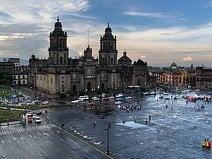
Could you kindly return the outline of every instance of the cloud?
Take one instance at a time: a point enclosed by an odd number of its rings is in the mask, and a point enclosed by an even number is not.
[[[142,56],[144,55],[140,56],[141,58],[146,59],[146,56]]]
[[[133,27],[128,27],[128,33],[120,31],[119,33],[121,34],[121,38],[130,39],[135,39],[132,41],[139,41],[141,40],[146,42],[165,43],[170,43],[168,44],[175,43],[183,44],[192,43],[196,43],[201,42],[203,46],[205,41],[206,44],[212,40],[212,22],[207,24],[191,28],[189,27],[174,27],[154,28],[147,29],[141,28],[140,28],[129,30]]]
[[[192,57],[188,56],[189,57],[183,57],[183,61],[187,62],[191,62],[192,61]]]
[[[52,16],[55,16],[63,14],[82,13],[86,11],[90,6],[88,2],[88,0],[53,0],[55,1],[49,0],[44,0],[46,1],[41,0],[37,0],[35,4],[35,0],[31,0],[13,1],[1,0],[1,4],[5,4],[0,6],[0,11],[1,9],[0,15],[7,15],[7,21],[1,20],[0,22],[3,23],[7,22],[8,23],[38,23],[49,22],[52,18]]]
[[[69,29],[68,33],[69,36],[77,35],[81,36],[82,32],[82,28],[85,27],[85,22],[96,18],[84,14],[90,7],[89,0],[54,0],[56,1],[48,0],[37,0],[39,1],[28,0],[14,1],[12,2],[4,0],[0,0],[3,5],[0,5],[0,55],[5,56],[14,56],[18,54],[20,58],[28,58],[31,52],[35,53],[39,57],[48,57],[49,36],[49,32],[53,31],[54,25],[55,20],[56,22],[56,16],[60,15],[60,19],[62,19],[64,25],[63,30]],[[80,19],[84,19],[84,24],[80,23]],[[74,28],[70,29],[70,25],[75,24]],[[71,19],[71,21],[66,19],[66,18]],[[73,47],[70,44],[69,47]],[[81,32],[79,31],[81,28]]]
[[[132,11],[128,11],[124,13],[125,15],[134,16],[147,17],[156,18],[160,18],[164,19],[169,18],[169,15],[163,13],[157,12],[159,13],[155,12],[149,13],[151,12],[147,13],[149,12],[144,12]]]
[[[181,14],[177,13],[173,15],[169,13],[157,12],[143,12],[132,10],[127,10],[129,11],[125,11],[124,14],[125,15],[131,16],[144,17],[150,18],[161,19],[169,21],[186,21],[186,17],[185,19]]]
[[[90,44],[93,50],[93,54],[96,58],[98,56],[100,36],[103,36],[106,25],[101,23],[104,19],[98,19],[104,14],[92,16],[92,11],[89,9],[96,9],[95,6],[91,6],[91,1],[87,0],[57,0],[53,1],[47,0],[37,0],[36,2],[33,0],[25,0],[15,1],[1,0],[2,5],[0,7],[0,56],[18,56],[22,58],[28,58],[31,53],[35,53],[36,56],[41,58],[48,57],[49,38],[49,34],[54,28],[54,24],[58,15],[63,26],[63,30],[67,32],[68,36],[68,41],[69,53],[73,58],[79,54],[82,55],[83,51],[88,45],[87,32],[89,26],[90,31]],[[128,56],[133,60],[140,58],[145,59],[150,64],[169,64],[175,61],[179,64],[183,62],[181,57],[192,57],[193,62],[201,61],[211,63],[209,56],[210,56],[212,52],[211,42],[212,44],[212,23],[210,23],[195,27],[194,25],[191,27],[179,26],[175,25],[175,27],[151,28],[139,25],[127,25],[127,21],[123,20],[124,26],[117,21],[112,26],[113,34],[117,36],[118,57],[122,56],[122,53],[125,48],[128,53]],[[125,8],[124,16],[131,19],[131,15],[138,20],[142,17],[152,18],[154,20],[163,20],[167,21],[172,20],[180,21],[185,20],[182,14],[172,12],[171,14],[164,12],[148,12],[136,10],[130,10],[129,5],[125,6],[123,4],[122,8]],[[111,0],[109,4],[108,0],[103,2],[110,6],[114,6],[114,0]],[[118,13],[122,12],[121,8]],[[123,15],[119,15],[121,19]]]
[[[136,28],[123,26],[125,28],[130,29],[128,30],[119,29],[116,33],[118,40],[118,47],[119,51],[124,49],[128,52],[128,56],[133,59],[137,59],[142,56],[146,56],[146,59],[149,64],[169,64],[175,60],[179,65],[183,65],[182,58],[184,56],[188,57],[192,57],[192,62],[197,63],[207,63],[208,65],[211,63],[209,59],[212,53],[212,45],[211,47],[212,39],[212,23],[202,25],[191,28],[192,27],[175,27],[153,28],[148,28],[150,29],[139,27]],[[121,28],[123,27],[118,26],[117,28]],[[164,60],[168,58],[170,60]]]
[[[95,17],[86,15],[76,14],[72,14],[72,16],[74,16],[78,18],[87,19],[94,20],[98,18]]]
[[[206,3],[205,8],[212,7],[212,1],[210,1]]]

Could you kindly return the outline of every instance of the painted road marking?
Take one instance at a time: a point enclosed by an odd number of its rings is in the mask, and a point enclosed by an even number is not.
[[[7,135],[15,133],[19,133],[27,131],[32,131],[41,130],[45,130],[49,129],[53,127],[57,127],[56,126],[55,124],[50,124],[48,125],[36,125],[36,127],[22,128],[11,129],[5,130],[0,130],[0,136],[5,135]]]
[[[104,152],[96,147],[92,145],[88,142],[87,142],[75,135],[67,131],[56,125],[56,127],[68,135],[79,141],[84,144],[95,150],[100,153],[104,156],[109,159],[113,159],[113,157],[108,155],[108,154]]]

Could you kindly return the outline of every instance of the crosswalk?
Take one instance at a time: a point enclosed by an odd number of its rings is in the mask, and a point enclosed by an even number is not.
[[[52,127],[56,127],[56,125],[54,124],[50,124],[46,125],[40,125],[32,127],[23,128],[23,127],[11,129],[7,129],[1,130],[0,128],[0,136],[5,135],[7,135],[15,133],[20,133],[28,131],[42,130],[46,130],[52,128]]]

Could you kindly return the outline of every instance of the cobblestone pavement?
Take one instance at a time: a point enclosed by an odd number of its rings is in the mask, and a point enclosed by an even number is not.
[[[103,118],[102,115],[96,115],[92,113],[83,111],[83,108],[75,108],[75,107],[64,109],[64,108],[52,110],[53,109],[48,110],[50,121],[60,124],[64,124],[65,129],[82,137],[97,141],[103,141],[103,143],[99,145],[99,148],[106,152],[107,150],[107,136],[108,131],[104,130],[107,128],[108,123],[111,123],[111,127],[109,130],[109,147],[110,155],[115,158],[125,159],[150,159],[162,159],[166,158],[171,159],[212,159],[212,150],[201,148],[201,142],[206,138],[212,138],[212,104],[198,101],[196,103],[190,102],[186,105],[185,99],[181,98],[173,101],[169,100],[156,100],[155,96],[149,96],[147,97],[139,97],[139,101],[133,99],[130,101],[123,104],[127,106],[131,105],[134,108],[127,111],[118,109]],[[198,109],[202,104],[206,107],[203,109]],[[149,122],[149,115],[151,119]]]

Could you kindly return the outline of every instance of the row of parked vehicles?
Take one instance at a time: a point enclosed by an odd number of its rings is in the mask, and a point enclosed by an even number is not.
[[[30,112],[26,113],[26,114],[24,118],[28,121],[26,122],[31,123],[32,123],[34,120],[36,124],[41,124],[41,119],[39,115],[43,114],[41,113],[43,112]]]
[[[133,97],[127,96],[126,97],[125,97],[122,93],[118,94],[114,96],[107,96],[106,94],[102,94],[102,95],[98,97],[94,96],[89,98],[89,96],[87,95],[77,97],[79,98],[70,102],[74,104],[75,103],[77,103],[87,101],[89,100],[94,101],[101,101],[99,102],[104,101],[108,101],[112,99],[113,100],[119,101],[131,99]]]

